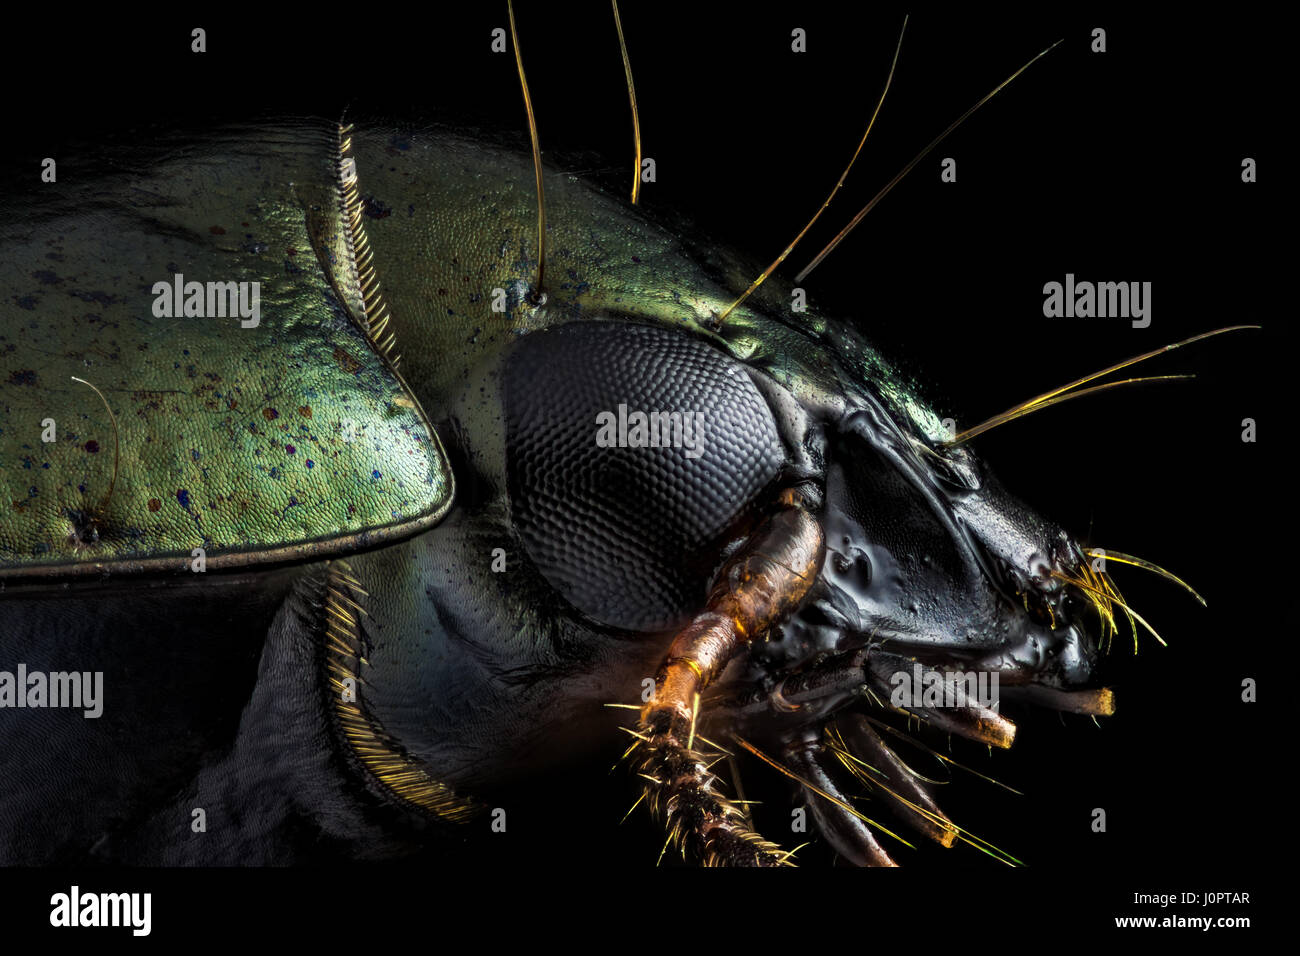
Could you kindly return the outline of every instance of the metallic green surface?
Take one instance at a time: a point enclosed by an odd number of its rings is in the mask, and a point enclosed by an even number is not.
[[[224,131],[195,143],[144,144],[104,155],[92,169],[65,164],[57,182],[0,218],[0,464],[0,577],[187,567],[193,547],[204,547],[209,568],[326,555],[402,536],[436,523],[451,502],[452,482],[437,436],[401,381],[339,301],[359,299],[339,226],[332,129],[325,123]],[[153,285],[179,272],[189,281],[261,282],[259,325],[246,329],[238,317],[156,317]],[[117,418],[121,460],[114,489],[100,518],[98,542],[75,541],[75,513],[90,514],[103,504],[113,478],[114,428],[101,400],[74,375],[100,388]],[[41,441],[46,419],[54,419],[57,441]]]
[[[185,567],[193,547],[204,547],[210,567],[324,556],[403,537],[437,522],[450,505],[453,480],[430,419],[441,420],[473,367],[496,360],[521,335],[567,321],[610,317],[663,324],[706,337],[815,404],[835,405],[867,385],[937,438],[938,419],[868,345],[846,332],[829,333],[812,313],[791,312],[788,285],[772,279],[718,331],[711,323],[757,268],[696,246],[573,176],[547,171],[548,252],[544,303],[526,301],[537,266],[536,205],[530,157],[438,129],[404,132],[359,122],[352,138],[363,216],[410,391],[365,335],[360,292],[338,205],[337,130],[327,121],[294,121],[105,151],[94,169],[64,168],[59,181],[3,218],[0,317],[0,577]],[[179,272],[189,281],[261,282],[261,319],[253,329],[236,317],[156,317],[153,286]],[[120,431],[121,466],[92,542],[77,527],[104,504],[113,476],[114,429],[98,397],[72,375],[97,384],[113,408]],[[57,442],[40,440],[46,419],[56,422]]]
[[[822,404],[870,387],[932,437],[941,437],[939,419],[861,337],[839,329],[832,334],[813,312],[793,313],[788,282],[772,278],[715,333],[711,322],[761,270],[761,264],[739,262],[719,250],[687,247],[680,229],[663,228],[618,197],[607,195],[572,176],[547,168],[545,183],[548,241],[544,304],[532,306],[524,299],[537,268],[536,198],[531,157],[442,130],[398,131],[358,122],[352,137],[361,193],[370,199],[367,228],[379,275],[392,305],[406,378],[435,421],[471,368],[523,334],[571,320],[616,316],[675,327],[708,337],[740,359],[766,371],[793,392]],[[507,312],[492,311],[494,289],[506,292]],[[825,354],[827,344],[842,367],[837,372]]]

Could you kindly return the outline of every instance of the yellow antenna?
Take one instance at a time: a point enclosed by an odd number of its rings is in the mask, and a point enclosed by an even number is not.
[[[1063,39],[1057,41],[1030,60],[971,107],[912,159],[854,218],[796,277],[795,281],[800,282],[823,261],[872,209],[882,199],[929,153],[971,115],[1020,75],[1034,63],[1061,43]]]
[[[533,155],[538,201],[538,256],[539,260],[536,284],[531,296],[534,302],[540,299],[543,292],[546,240],[545,207],[542,168],[537,126],[519,45],[512,0],[507,0],[509,18],[513,48],[522,89],[529,127]]]
[[[891,85],[900,52],[904,34],[908,20],[905,16],[899,38],[886,82],[866,129],[846,168],[825,201],[806,225],[780,255],[758,278],[754,280],[741,296],[721,313],[716,323],[719,327],[724,323],[733,310],[746,300],[772,273],[788,256],[829,205],[845,181],[871,131]]]
[[[1192,377],[1183,375],[1162,376],[1128,379],[1077,391],[1072,390],[1111,373],[1126,368],[1167,352],[1224,333],[1248,329],[1260,329],[1259,325],[1239,325],[1210,331],[1158,348],[1126,360],[1035,397],[958,434],[946,444],[953,445],[965,442],[1004,423],[1057,403],[1114,386],[1138,382],[1187,378]]]
[[[1193,588],[1179,577],[1152,562],[1127,554],[1106,549],[1085,549],[1084,554],[1089,557],[1102,557],[1108,561],[1113,560],[1119,563],[1133,566],[1150,571],[1178,585],[1187,591],[1204,607],[1208,606],[1204,598]]]
[[[641,182],[640,174],[642,155],[642,150],[638,111],[631,67],[618,8],[617,0],[611,1],[626,77],[633,121],[635,153],[634,162],[634,175],[631,199],[633,205],[638,204]]]
[[[1125,385],[1167,381],[1191,380],[1196,376],[1187,374],[1136,377],[1115,381],[1068,393],[1034,403],[1028,403],[997,416],[959,434],[945,444],[954,445],[963,443],[997,426],[1066,401]]]

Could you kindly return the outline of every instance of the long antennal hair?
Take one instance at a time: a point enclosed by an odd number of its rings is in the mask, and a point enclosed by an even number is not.
[[[886,81],[866,128],[849,162],[828,196],[809,221],[784,250],[750,285],[747,289],[718,316],[716,324],[719,328],[734,310],[740,305],[780,266],[829,206],[845,182],[873,128],[891,86],[897,65],[908,20],[905,16]]]
[[[1137,364],[1175,349],[1225,333],[1248,329],[1260,329],[1259,325],[1238,325],[1209,331],[1138,355],[1039,395],[956,435],[945,444],[954,445],[963,443],[1000,425],[1070,399],[1098,392],[1112,387],[1143,382],[1184,379],[1194,377],[1186,375],[1150,376],[1122,380],[1075,391],[1079,387],[1111,373]]]
[[[917,164],[981,107],[1035,63],[1064,40],[1057,40],[1026,63],[967,110],[907,163],[902,170],[865,205],[859,212],[804,268],[795,278],[796,283],[801,282],[835,249],[862,220]]]
[[[519,44],[512,0],[507,0],[511,36],[517,69],[521,85],[528,122],[534,165],[538,205],[538,265],[536,281],[530,295],[531,301],[535,304],[540,301],[544,293],[544,273],[546,257],[546,225],[543,174],[537,125]]]

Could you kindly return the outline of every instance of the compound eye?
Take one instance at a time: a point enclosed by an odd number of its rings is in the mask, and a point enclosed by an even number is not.
[[[741,365],[711,346],[677,331],[622,322],[579,322],[525,336],[505,365],[506,459],[512,521],[535,568],[575,609],[605,626],[650,632],[678,626],[704,604],[706,589],[729,531],[754,513],[759,495],[775,478],[786,457],[771,410]]]

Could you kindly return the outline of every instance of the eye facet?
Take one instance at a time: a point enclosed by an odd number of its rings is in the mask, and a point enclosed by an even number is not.
[[[759,493],[773,481],[786,457],[770,407],[743,369],[712,346],[673,330],[625,323],[578,322],[525,337],[505,365],[507,476],[513,520],[532,562],[545,579],[578,611],[605,625],[631,630],[659,630],[678,624],[701,604],[717,561],[720,540],[750,512]]]

